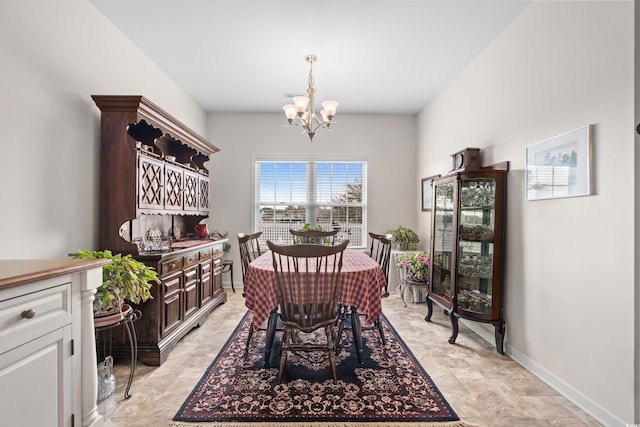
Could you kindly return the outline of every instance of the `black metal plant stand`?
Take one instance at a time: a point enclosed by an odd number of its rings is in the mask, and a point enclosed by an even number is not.
[[[129,339],[131,359],[130,370],[127,386],[123,397],[128,400],[131,396],[130,391],[134,376],[136,367],[138,350],[137,337],[134,323],[143,316],[140,310],[130,308],[123,313],[123,318],[117,318],[112,321],[100,322],[99,320],[95,321],[96,343],[96,348],[99,348],[100,337],[102,340],[102,357],[107,356],[105,336],[101,336],[103,332],[109,331],[108,344],[109,349],[108,354],[111,354],[112,342],[112,332],[114,328],[123,325]]]

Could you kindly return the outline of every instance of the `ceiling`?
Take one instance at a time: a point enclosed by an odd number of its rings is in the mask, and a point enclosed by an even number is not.
[[[488,1],[482,0],[228,0],[91,0],[105,16],[109,19],[208,112],[282,112],[282,105],[289,102],[287,95],[306,93],[309,68],[304,56],[314,53],[318,58],[314,68],[317,107],[325,98],[339,101],[338,113],[391,114],[415,114],[495,37],[531,1],[511,0]]]

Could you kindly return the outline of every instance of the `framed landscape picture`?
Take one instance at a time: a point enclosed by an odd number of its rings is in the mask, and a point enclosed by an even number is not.
[[[421,179],[422,187],[422,211],[431,211],[432,199],[433,194],[432,191],[432,181],[440,176],[440,174]]]
[[[591,195],[592,125],[583,127],[551,138],[526,147],[526,200],[534,200],[581,196]]]

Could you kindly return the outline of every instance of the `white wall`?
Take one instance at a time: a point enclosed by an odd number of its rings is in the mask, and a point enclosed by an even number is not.
[[[484,164],[511,160],[506,281],[507,352],[610,426],[640,421],[634,418],[634,365],[637,310],[634,291],[634,203],[638,200],[634,177],[634,61],[634,6],[632,2],[534,2],[423,111],[416,124],[415,117],[338,115],[334,133],[318,135],[312,145],[295,129],[282,127],[282,114],[212,114],[208,116],[86,0],[5,0],[0,3],[0,116],[2,120],[0,171],[0,258],[53,258],[81,248],[95,248],[97,237],[99,111],[90,98],[91,94],[142,94],[213,141],[222,150],[212,158],[212,228],[229,231],[232,236],[251,227],[252,156],[259,154],[324,155],[328,153],[364,155],[369,159],[370,230],[383,230],[402,224],[419,230],[424,242],[428,237],[429,213],[419,212],[419,179],[450,170],[450,154],[466,146],[482,147]],[[524,202],[524,154],[525,146],[589,123],[594,124],[595,194],[591,197]],[[418,157],[413,153],[418,138]]]
[[[634,184],[634,2],[534,2],[519,16],[423,110],[418,119],[419,177],[450,170],[450,154],[469,145],[483,148],[483,165],[509,160],[505,314],[507,325],[507,353],[608,425],[634,423],[634,406],[639,398],[634,389],[634,341],[635,333],[634,276],[634,198],[638,196]],[[593,146],[595,190],[593,196],[540,201],[524,201],[525,146],[588,124],[594,124]],[[419,215],[419,229],[426,229],[430,215]]]
[[[333,155],[364,156],[368,162],[368,225],[370,231],[383,232],[401,224],[415,229],[419,198],[415,194],[416,184],[415,140],[416,116],[337,115],[333,132],[319,132],[311,143],[306,135],[302,135],[299,128],[282,126],[287,122],[283,114],[247,114],[211,113],[208,119],[207,138],[222,151],[215,154],[207,165],[210,171],[212,194],[212,211],[208,220],[210,230],[228,231],[232,247],[229,254],[235,259],[236,272],[234,278],[236,283],[241,284],[239,256],[237,245],[237,232],[253,232],[253,158],[262,155],[303,156],[327,158]]]
[[[635,241],[634,250],[634,262],[635,266],[634,283],[635,292],[634,303],[635,311],[634,324],[636,325],[635,332],[635,389],[636,393],[635,414],[636,423],[640,418],[640,309],[640,227],[636,226],[634,234]],[[635,69],[634,95],[635,105],[634,123],[640,123],[640,71],[640,32],[640,7],[635,6],[635,48],[634,53],[635,61],[634,65]],[[640,168],[635,166],[634,206],[635,210],[634,221],[635,224],[640,224],[640,195],[638,194],[640,190]],[[640,165],[640,150],[636,149],[634,152],[634,165]],[[638,128],[635,137],[636,144],[640,143],[640,128]]]
[[[68,253],[80,249],[96,249],[98,228],[99,136],[100,128],[99,111],[89,96],[93,94],[143,95],[181,120],[198,132],[204,133],[206,116],[202,109],[173,82],[87,0],[40,1],[36,0],[3,0],[0,4],[0,114],[2,124],[0,175],[0,258],[43,258],[66,257]]]

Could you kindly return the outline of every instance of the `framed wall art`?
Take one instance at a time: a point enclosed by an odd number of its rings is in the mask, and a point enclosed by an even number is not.
[[[526,147],[526,175],[525,179],[526,187],[526,200],[535,200],[582,196],[591,195],[592,134],[592,125],[588,125],[578,129],[556,136]]]
[[[433,191],[432,185],[432,181],[436,178],[440,177],[440,174],[421,179],[422,197],[422,211],[430,211],[432,206],[432,195],[433,197],[432,189]]]

